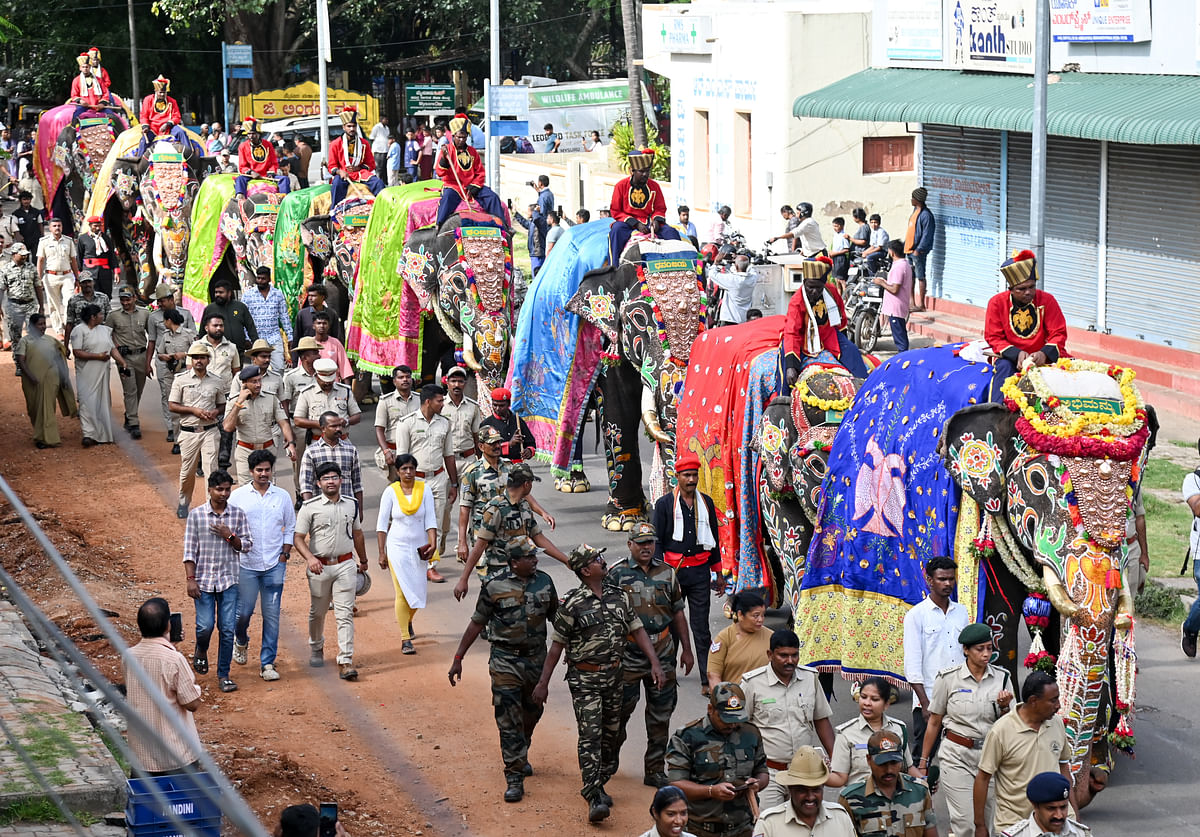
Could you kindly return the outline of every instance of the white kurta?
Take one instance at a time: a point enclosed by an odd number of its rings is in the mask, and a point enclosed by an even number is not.
[[[101,443],[112,443],[114,439],[112,423],[110,380],[111,359],[107,356],[114,346],[111,328],[102,324],[91,328],[82,323],[71,330],[71,349],[107,355],[104,360],[76,360],[76,386],[82,435]]]
[[[410,607],[416,609],[425,607],[426,600],[428,563],[418,558],[417,549],[429,542],[427,529],[437,529],[436,506],[431,491],[425,486],[420,507],[410,516],[400,509],[393,486],[389,484],[380,500],[376,531],[387,533],[386,544],[388,563]],[[423,484],[418,479],[415,484]]]

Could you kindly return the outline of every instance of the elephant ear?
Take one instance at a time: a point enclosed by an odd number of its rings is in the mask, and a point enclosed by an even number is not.
[[[300,233],[303,244],[313,257],[327,262],[332,256],[333,251],[329,228],[329,215],[316,215],[308,218],[300,223]]]
[[[981,505],[989,514],[1000,514],[1003,508],[1006,490],[1005,476],[1017,453],[1012,442],[1016,435],[1016,415],[1001,404],[990,403],[965,407],[956,412],[947,420],[938,448],[948,469],[961,488]]]
[[[581,279],[579,289],[566,303],[566,309],[599,328],[611,345],[617,343],[622,300],[624,296],[624,287],[617,280],[617,272],[610,268],[602,268],[587,272]]]
[[[775,494],[786,495],[793,492],[791,467],[788,453],[796,437],[794,424],[791,418],[792,406],[790,397],[781,395],[774,398],[764,410],[759,428],[751,443],[751,447],[759,453],[762,466],[762,472],[770,490]]]

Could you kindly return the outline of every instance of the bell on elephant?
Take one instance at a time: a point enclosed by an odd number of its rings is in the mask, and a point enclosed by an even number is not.
[[[635,232],[639,233],[637,241],[651,239],[680,241],[679,232],[667,224],[665,200],[662,187],[649,176],[656,157],[654,149],[644,149],[628,154],[630,175],[615,184],[610,203],[610,215],[616,221],[609,228],[609,265],[619,265]]]
[[[867,378],[869,370],[860,351],[847,334],[849,322],[844,303],[837,289],[826,283],[833,263],[827,256],[818,256],[801,262],[803,281],[802,289],[792,295],[787,311],[781,346],[781,379],[790,387],[794,385],[803,369],[812,363],[839,364],[857,378]]]

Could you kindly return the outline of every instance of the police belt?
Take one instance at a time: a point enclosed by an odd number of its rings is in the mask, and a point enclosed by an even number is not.
[[[434,471],[430,472],[421,471],[419,470],[415,472],[416,476],[423,479],[435,477],[440,474],[445,470],[444,466]]]
[[[184,432],[205,432],[216,427],[216,423],[199,427],[195,426],[182,426],[181,424],[180,430]]]
[[[25,305],[35,301],[31,298],[27,299],[16,299],[10,297],[9,302],[20,305]]]
[[[767,767],[773,770],[787,770],[790,766],[788,762],[778,761],[767,759],[766,764]]]
[[[983,745],[983,739],[974,739],[963,736],[944,728],[943,733],[945,738],[952,742],[969,749],[981,749]]]
[[[749,826],[745,825],[730,826],[724,823],[715,823],[701,822],[691,819],[688,823],[689,830],[699,830],[711,834],[716,834],[720,835],[729,834],[738,834],[749,831]]]

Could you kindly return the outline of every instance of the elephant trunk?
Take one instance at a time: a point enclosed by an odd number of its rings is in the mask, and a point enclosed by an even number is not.
[[[662,428],[658,415],[654,395],[648,388],[643,388],[641,402],[643,423],[648,434],[656,442],[663,444],[670,444],[673,440]]]

